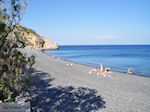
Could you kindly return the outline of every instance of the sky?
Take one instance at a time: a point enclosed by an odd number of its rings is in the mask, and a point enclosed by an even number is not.
[[[60,45],[139,45],[143,45],[147,44],[150,45],[150,0],[30,0],[24,14],[23,20],[21,21],[21,25],[28,27],[35,30],[39,34],[48,38]]]

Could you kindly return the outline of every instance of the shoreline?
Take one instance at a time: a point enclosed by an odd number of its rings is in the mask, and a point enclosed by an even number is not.
[[[36,55],[36,62],[34,66],[35,71],[31,74],[36,77],[36,83],[21,94],[17,101],[19,102],[26,101],[30,101],[31,107],[33,111],[50,111],[48,110],[55,111],[84,111],[89,112],[93,111],[100,112],[116,112],[120,111],[127,112],[148,112],[150,109],[150,94],[149,96],[150,90],[150,78],[136,76],[134,75],[127,75],[123,73],[115,72],[113,71],[112,77],[104,77],[95,73],[91,74],[87,72],[94,67],[78,64],[73,62],[64,60],[59,58],[53,58],[53,56],[44,53],[33,49],[21,49],[20,51],[27,54],[27,56]],[[66,66],[66,64],[70,64],[74,63],[74,66]]]
[[[124,72],[113,70],[110,71],[115,72],[126,75],[131,75],[135,76],[142,77],[150,78],[150,76],[139,74],[131,73],[133,74],[129,74],[126,72]],[[91,67],[96,67],[93,65],[83,64],[75,62],[70,60],[64,59],[60,57],[54,56],[56,57],[54,58],[59,58],[65,61],[71,62],[72,63],[81,65]],[[43,53],[49,56],[53,56],[55,55],[51,55],[50,53],[50,55],[45,53],[45,51],[40,51]],[[50,51],[49,50],[49,52],[50,52]]]

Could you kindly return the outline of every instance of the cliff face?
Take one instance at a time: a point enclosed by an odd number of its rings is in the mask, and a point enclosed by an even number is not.
[[[34,30],[26,28],[27,27],[17,26],[15,30],[16,30],[17,33],[16,33],[21,41],[23,41],[25,45],[25,47],[30,46],[35,47],[33,48],[44,49],[58,49],[58,45],[54,42],[48,39],[37,34]]]

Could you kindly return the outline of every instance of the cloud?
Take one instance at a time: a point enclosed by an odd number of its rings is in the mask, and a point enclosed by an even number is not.
[[[96,38],[101,39],[116,39],[120,37],[113,35],[103,35],[101,36],[96,36]]]

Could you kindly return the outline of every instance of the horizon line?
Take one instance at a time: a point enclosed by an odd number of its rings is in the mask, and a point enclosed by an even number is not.
[[[69,44],[71,45],[67,44],[61,44],[59,45],[58,43],[58,46],[78,46],[79,45],[83,46],[86,45],[84,46],[94,45],[92,46],[96,45],[94,46],[101,45],[107,45],[107,46],[111,45],[109,46],[114,45],[124,45],[122,46],[129,45],[135,46],[138,45],[150,45],[150,44],[110,44],[112,45],[108,44]]]

